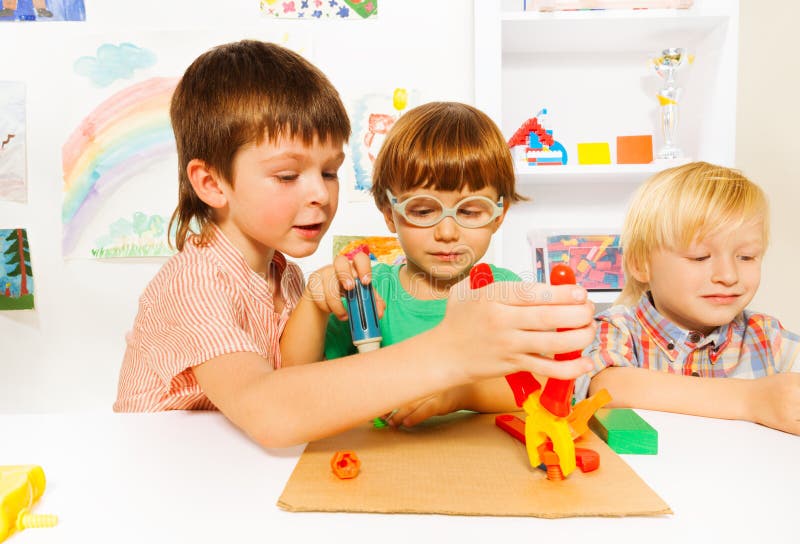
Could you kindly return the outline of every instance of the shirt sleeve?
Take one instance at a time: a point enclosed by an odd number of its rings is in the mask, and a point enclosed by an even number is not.
[[[799,335],[784,328],[778,320],[774,319],[776,330],[777,328],[776,341],[773,345],[775,355],[775,359],[778,372],[800,372],[800,337]]]
[[[594,369],[576,379],[574,394],[576,401],[583,400],[587,395],[591,379],[601,371],[610,366],[629,367],[636,366],[631,330],[620,321],[605,314],[601,314],[595,317],[597,324],[597,330],[595,338],[591,345],[585,349],[583,355],[590,358],[594,365]]]
[[[329,318],[326,330],[325,349],[325,358],[329,360],[347,356],[358,352],[353,343],[348,321],[341,321],[332,314]]]
[[[237,352],[254,352],[263,355],[252,338],[242,327],[243,305],[240,294],[233,286],[230,278],[213,267],[210,263],[193,263],[176,273],[158,299],[151,301],[147,319],[142,328],[141,347],[148,352],[154,371],[164,383],[171,383],[186,370],[221,355]]]

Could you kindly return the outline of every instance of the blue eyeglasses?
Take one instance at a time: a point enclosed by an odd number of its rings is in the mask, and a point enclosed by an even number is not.
[[[501,196],[497,202],[485,196],[468,196],[458,202],[452,207],[447,206],[433,195],[415,195],[401,202],[387,189],[386,193],[392,209],[405,219],[410,224],[421,227],[432,227],[447,217],[453,217],[457,224],[465,228],[479,228],[487,225],[501,215],[503,211],[503,200]]]

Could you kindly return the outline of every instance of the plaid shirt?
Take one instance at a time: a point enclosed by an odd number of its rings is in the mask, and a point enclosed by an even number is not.
[[[783,328],[776,318],[746,310],[729,323],[716,329],[706,336],[698,332],[682,329],[660,314],[650,300],[649,294],[645,294],[633,309],[622,305],[614,306],[596,316],[598,326],[596,339],[583,353],[594,361],[595,369],[575,381],[575,400],[585,399],[591,377],[609,366],[630,366],[689,376],[714,377],[757,378],[781,372],[800,371],[800,336]]]

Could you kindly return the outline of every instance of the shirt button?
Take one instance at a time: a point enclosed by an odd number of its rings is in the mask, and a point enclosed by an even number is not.
[[[699,342],[702,338],[702,334],[698,332],[694,331],[691,331],[688,336],[688,338],[689,342],[694,343],[695,343]]]
[[[672,343],[668,343],[667,345],[667,349],[669,350],[673,350],[675,347],[676,346]]]

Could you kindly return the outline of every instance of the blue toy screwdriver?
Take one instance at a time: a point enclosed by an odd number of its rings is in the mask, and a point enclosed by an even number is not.
[[[376,350],[380,347],[382,338],[379,326],[372,285],[365,286],[356,278],[354,288],[346,292],[347,306],[351,334],[354,344],[360,353]],[[374,428],[382,428],[387,426],[387,421],[377,416],[373,421]]]
[[[356,278],[354,288],[346,291],[347,306],[350,329],[354,344],[360,353],[371,351],[378,349],[382,338],[379,326],[374,296],[371,285],[365,286]]]

